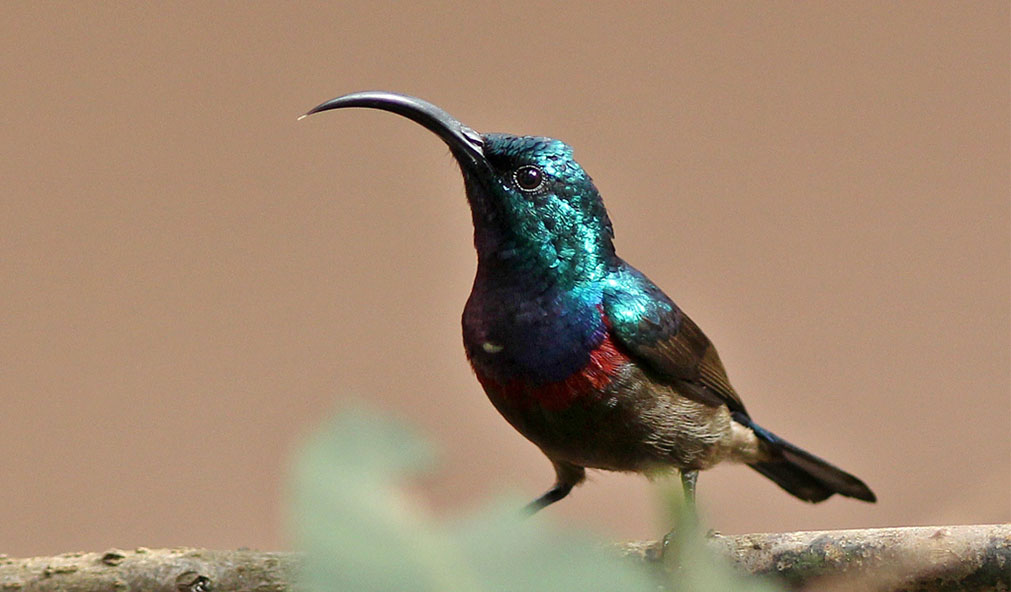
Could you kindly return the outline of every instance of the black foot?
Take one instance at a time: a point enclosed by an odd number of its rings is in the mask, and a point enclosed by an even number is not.
[[[525,514],[532,515],[545,507],[562,499],[568,495],[572,489],[573,485],[566,483],[560,483],[555,485],[541,496],[524,507]]]
[[[551,460],[556,474],[555,484],[548,491],[525,507],[525,513],[530,516],[547,506],[566,497],[574,487],[585,479],[585,468],[563,461]]]

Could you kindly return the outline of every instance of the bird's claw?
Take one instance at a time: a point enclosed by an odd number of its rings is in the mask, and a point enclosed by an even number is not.
[[[667,550],[671,547],[676,536],[676,529],[673,529],[667,533],[656,543],[650,546],[646,551],[645,556],[648,561],[655,562],[662,561],[666,554]]]

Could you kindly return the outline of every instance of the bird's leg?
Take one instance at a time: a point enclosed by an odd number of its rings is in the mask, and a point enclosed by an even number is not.
[[[654,557],[659,560],[663,558],[667,550],[675,539],[679,530],[690,530],[695,528],[696,519],[695,493],[698,476],[698,470],[681,470],[680,475],[683,491],[683,507],[679,515],[679,521],[669,532],[664,535],[662,542]]]
[[[698,476],[698,470],[682,470],[680,474],[684,495],[684,501],[689,512],[694,516],[695,512],[695,493]]]
[[[552,461],[556,472],[556,482],[550,489],[525,507],[525,514],[531,515],[549,505],[562,499],[568,495],[573,487],[585,479],[585,468],[562,461]]]
[[[533,514],[547,506],[562,499],[568,495],[573,486],[567,483],[557,483],[542,495],[525,506],[525,512],[529,515]]]

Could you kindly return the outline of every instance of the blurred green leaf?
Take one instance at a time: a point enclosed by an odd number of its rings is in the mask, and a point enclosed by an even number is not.
[[[582,534],[554,529],[546,519],[525,519],[519,510],[524,505],[518,500],[508,500],[486,510],[453,527],[453,537],[479,576],[484,590],[507,591],[538,591],[579,590],[583,592],[657,590],[659,574],[644,565],[622,557]]]
[[[739,573],[723,558],[712,553],[706,546],[704,534],[695,510],[686,503],[679,478],[673,477],[659,482],[660,505],[666,512],[669,523],[677,526],[668,539],[669,546],[666,555],[677,564],[671,572],[671,589],[693,591],[780,592],[780,588],[772,583],[757,577]]]
[[[342,414],[326,428],[313,435],[297,458],[294,473],[293,510],[294,532],[302,549],[306,551],[305,580],[311,590],[379,590],[434,589],[436,582],[426,551],[438,545],[438,535],[425,524],[395,486],[396,479],[429,463],[432,453],[407,426],[384,420],[363,409]]]
[[[398,489],[398,480],[430,463],[432,452],[410,428],[364,410],[345,412],[310,439],[296,460],[293,478],[293,529],[299,548],[306,553],[302,583],[310,592],[381,591],[505,591],[528,592],[565,590],[622,592],[657,591],[668,577],[659,569],[624,557],[583,535],[555,530],[545,518],[523,519],[521,500],[506,500],[465,518],[435,521]],[[698,537],[686,535],[677,545],[683,546],[689,563],[672,571],[677,581],[667,582],[676,590],[737,590],[766,592],[772,589],[733,574],[728,567],[713,565]]]

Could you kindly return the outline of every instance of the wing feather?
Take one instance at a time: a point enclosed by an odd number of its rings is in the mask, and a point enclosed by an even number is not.
[[[742,401],[730,383],[716,349],[698,326],[685,314],[650,280],[633,268],[626,266],[609,281],[603,295],[603,310],[615,343],[657,379],[674,385],[681,394],[709,406],[727,405],[730,410],[746,414]]]

